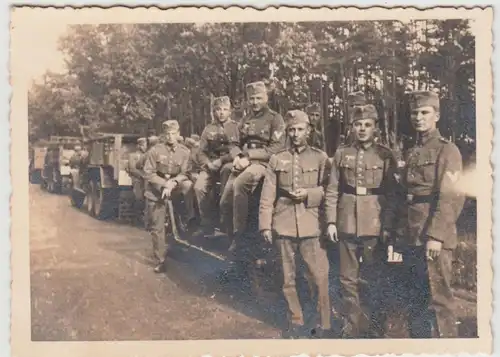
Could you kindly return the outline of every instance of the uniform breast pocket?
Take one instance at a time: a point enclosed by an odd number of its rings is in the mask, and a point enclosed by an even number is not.
[[[318,186],[319,181],[319,168],[317,167],[303,167],[302,170],[304,184],[307,186],[311,186],[315,187]]]
[[[270,128],[266,126],[267,127],[263,128],[259,131],[259,135],[262,139],[267,140],[269,139],[270,133]]]
[[[293,182],[292,171],[291,165],[279,164],[278,164],[275,170],[279,184],[280,186],[287,187],[291,186]]]
[[[366,167],[366,181],[368,185],[378,186],[382,183],[384,172],[384,166],[383,162],[379,162],[371,165],[367,164]]]
[[[425,182],[431,182],[435,180],[436,174],[437,152],[433,151],[427,154],[422,156],[417,160],[415,170],[420,178]]]
[[[350,160],[345,160],[340,163],[340,175],[342,175],[346,183],[352,186],[355,186],[356,181],[355,162]]]

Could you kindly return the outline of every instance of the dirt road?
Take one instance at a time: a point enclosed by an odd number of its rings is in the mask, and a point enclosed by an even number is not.
[[[192,248],[178,250],[168,266],[168,272],[165,276],[153,273],[149,257],[150,251],[150,239],[144,230],[124,224],[99,221],[72,207],[67,197],[46,193],[37,185],[31,185],[30,190],[31,296],[32,320],[32,337],[33,341],[80,340],[138,340],[280,338],[285,318],[284,301],[277,295],[257,299],[241,287],[241,282],[223,285],[216,277],[228,264]],[[457,308],[463,337],[475,335],[475,304],[461,299]],[[407,337],[398,321],[393,321],[390,337]],[[332,300],[335,301],[336,286],[332,284]]]

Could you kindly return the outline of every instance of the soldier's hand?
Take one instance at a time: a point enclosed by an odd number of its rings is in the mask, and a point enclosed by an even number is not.
[[[434,240],[430,238],[427,240],[426,247],[426,256],[428,260],[432,260],[438,257],[442,248],[442,242]]]
[[[387,261],[390,262],[402,262],[402,254],[398,252],[395,252],[394,249],[393,245],[389,245],[387,249]]]
[[[241,170],[240,163],[240,158],[238,155],[233,161],[233,168],[238,171]]]
[[[242,157],[241,159],[240,157],[239,164],[241,168],[241,170],[243,170],[249,166],[250,164],[250,162],[248,158],[246,157]]]
[[[333,224],[329,224],[327,228],[327,235],[330,241],[334,242],[338,242],[338,238],[337,229],[335,225]]]
[[[214,171],[219,171],[222,166],[222,164],[221,159],[217,159],[211,162],[213,169],[210,169]]]
[[[173,180],[168,180],[162,192],[162,199],[170,199],[173,189],[177,186],[177,182]]]
[[[300,188],[291,193],[291,194],[294,198],[293,199],[300,202],[304,202],[307,198],[308,197],[308,193],[306,189],[302,188]]]
[[[208,170],[212,172],[217,171],[217,169],[213,163],[214,162],[209,162],[208,164],[207,162],[207,166],[206,164]]]
[[[263,230],[261,233],[267,243],[272,244],[273,240],[273,236],[271,230]]]

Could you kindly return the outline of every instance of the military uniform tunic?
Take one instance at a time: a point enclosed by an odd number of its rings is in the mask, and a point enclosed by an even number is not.
[[[321,230],[319,210],[324,198],[324,182],[327,157],[326,153],[314,147],[306,146],[296,149],[288,149],[271,156],[266,172],[260,201],[259,218],[259,231],[272,230],[278,238],[276,241],[281,258],[283,275],[283,292],[288,305],[290,318],[292,325],[303,325],[304,321],[302,309],[296,289],[296,271],[295,254],[301,254],[308,268],[307,278],[317,287],[318,295],[318,308],[322,328],[327,330],[331,328],[330,321],[331,309],[328,288],[328,279],[329,265],[326,252],[320,241]],[[308,194],[305,202],[294,203],[288,194],[300,188],[306,189]]]
[[[456,222],[464,205],[464,196],[454,191],[453,187],[462,169],[462,160],[460,152],[454,144],[443,138],[437,129],[422,136],[416,146],[410,149],[406,158],[406,164],[402,174],[402,184],[407,194],[402,198],[401,215],[398,226],[398,243],[403,245],[403,262],[408,268],[404,281],[408,284],[405,290],[408,294],[410,314],[411,318],[409,322],[411,337],[424,338],[433,336],[433,319],[436,323],[434,331],[441,337],[457,337],[456,319],[453,310],[454,296],[451,288],[453,252],[457,245]],[[426,243],[429,239],[442,242],[442,249],[437,259],[430,260],[426,259]]]

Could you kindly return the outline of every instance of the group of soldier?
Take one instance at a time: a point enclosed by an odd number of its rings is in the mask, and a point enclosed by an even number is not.
[[[269,108],[267,89],[262,81],[245,86],[251,112],[238,122],[231,120],[231,100],[225,96],[216,98],[213,107],[215,119],[205,127],[201,135],[188,138],[181,145],[179,123],[174,120],[165,121],[160,138],[154,136],[138,139],[138,152],[131,155],[129,169],[137,198],[145,198],[146,227],[152,238],[156,272],[166,272],[169,245],[165,238],[165,220],[168,201],[182,198],[188,223],[197,230],[192,235],[209,236],[218,224],[229,238],[233,264],[227,275],[241,276],[253,259],[252,248],[274,243],[279,254],[282,271],[282,291],[288,307],[290,337],[307,334],[296,286],[297,265],[295,256],[300,255],[307,266],[307,278],[316,289],[319,317],[318,336],[330,336],[332,303],[329,294],[329,260],[326,252],[334,244],[338,244],[343,325],[342,336],[346,338],[381,337],[385,335],[384,281],[388,279],[386,272],[387,261],[401,262],[409,275],[405,289],[408,296],[409,333],[412,338],[457,337],[457,330],[453,307],[454,298],[450,284],[452,273],[452,255],[457,243],[456,223],[464,202],[464,197],[452,189],[462,169],[461,154],[455,145],[441,136],[437,127],[440,110],[439,98],[434,92],[415,92],[411,94],[411,121],[416,133],[415,143],[403,160],[396,160],[392,150],[376,141],[378,112],[361,93],[352,93],[349,111],[349,135],[330,159],[323,149],[323,136],[319,127],[322,113],[317,103],[303,110],[290,110],[283,116]],[[257,212],[259,237],[248,234],[252,198],[261,189]],[[360,301],[360,280],[368,281],[368,300]],[[220,182],[220,201],[216,202],[215,186]],[[219,202],[220,223],[215,214]],[[368,315],[362,309],[368,305]]]

